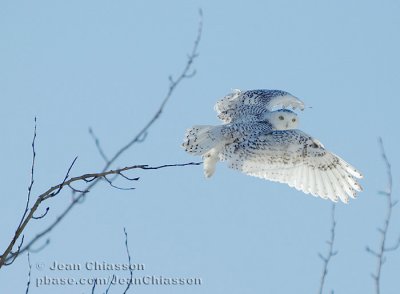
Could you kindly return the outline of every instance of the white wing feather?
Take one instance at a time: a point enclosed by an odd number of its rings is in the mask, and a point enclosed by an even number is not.
[[[223,149],[221,158],[227,161],[230,167],[241,171],[249,175],[287,184],[306,193],[326,199],[328,198],[335,202],[339,199],[347,204],[349,197],[354,198],[357,192],[363,190],[355,178],[362,178],[361,173],[338,156],[326,150],[320,142],[299,130],[287,130],[285,131],[274,131],[266,135],[261,135],[251,136],[246,140],[239,143],[233,143],[230,147]]]

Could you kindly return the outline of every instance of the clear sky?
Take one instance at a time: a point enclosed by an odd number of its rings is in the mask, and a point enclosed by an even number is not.
[[[385,201],[376,191],[385,189],[387,181],[377,142],[378,136],[382,136],[393,167],[394,196],[398,198],[399,156],[396,151],[399,143],[398,122],[400,66],[400,5],[398,1],[191,1],[75,1],[17,1],[1,0],[0,5],[0,128],[2,137],[0,178],[1,184],[0,245],[2,252],[10,240],[23,212],[30,175],[32,133],[34,116],[38,117],[37,158],[33,195],[37,195],[61,181],[73,157],[80,156],[70,175],[100,171],[103,163],[88,132],[89,126],[95,130],[107,154],[112,154],[133,137],[154,113],[168,89],[168,76],[178,74],[184,65],[197,31],[199,6],[204,11],[204,30],[195,66],[197,74],[178,88],[144,142],[135,146],[123,155],[113,167],[137,164],[157,165],[199,160],[185,153],[180,147],[185,129],[195,124],[219,124],[212,107],[215,102],[234,88],[247,89],[265,88],[286,90],[303,100],[309,108],[300,114],[301,129],[319,139],[328,149],[341,156],[362,171],[366,178],[361,181],[365,191],[348,205],[337,205],[336,255],[331,261],[325,289],[337,293],[375,293],[370,275],[376,268],[376,260],[365,251],[366,244],[376,249],[380,236],[376,228],[384,223]],[[141,177],[134,191],[120,191],[100,183],[77,208],[49,235],[50,243],[44,250],[31,255],[32,271],[31,293],[90,293],[91,286],[36,286],[37,281],[45,276],[53,278],[129,277],[128,271],[49,270],[51,263],[84,265],[88,262],[126,263],[123,228],[127,229],[133,263],[145,264],[145,271],[135,271],[134,276],[197,277],[202,279],[202,286],[137,286],[130,293],[317,293],[322,267],[318,252],[326,253],[329,235],[331,203],[302,193],[283,185],[246,176],[220,164],[214,177],[209,180],[203,178],[201,166],[129,173]],[[28,271],[27,255],[22,255],[13,265],[0,271],[0,293],[24,293]],[[27,241],[53,221],[71,200],[71,194],[66,191],[44,204],[51,208],[46,218],[29,223],[25,236]],[[382,273],[382,293],[399,293],[400,251],[389,254]],[[389,241],[394,241],[400,232],[400,207],[395,207]],[[121,287],[116,285],[110,293],[121,293]],[[99,286],[96,293],[104,293],[105,287]],[[120,180],[122,186],[132,185]]]

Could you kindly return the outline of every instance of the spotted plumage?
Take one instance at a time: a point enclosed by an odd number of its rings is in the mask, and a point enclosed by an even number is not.
[[[291,107],[294,109],[298,108],[302,110],[304,109],[304,103],[289,93],[281,90],[251,90],[242,92],[241,90],[236,89],[230,94],[229,94],[217,102],[214,108],[217,113],[218,118],[222,120],[225,123],[229,123],[237,121],[258,121],[262,119],[262,115],[273,110],[275,107],[280,106],[284,108]]]
[[[218,116],[224,124],[217,126],[195,126],[187,130],[182,145],[188,153],[202,156],[204,160],[204,171],[206,178],[214,174],[217,161],[226,161],[229,167],[241,171],[246,174],[257,177],[283,183],[309,194],[334,201],[340,200],[347,203],[350,197],[355,199],[357,192],[363,190],[356,179],[362,177],[361,173],[338,156],[326,150],[318,140],[297,129],[298,123],[297,114],[288,108],[304,110],[304,104],[297,98],[287,92],[278,90],[255,90],[245,91],[235,90],[231,93],[218,101],[215,107]]]

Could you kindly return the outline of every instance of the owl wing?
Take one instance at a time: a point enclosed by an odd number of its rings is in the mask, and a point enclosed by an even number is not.
[[[339,197],[341,201],[347,203],[350,197],[355,199],[357,191],[362,191],[362,188],[356,180],[356,178],[362,178],[361,173],[338,156],[326,150],[322,144],[317,140],[299,130],[288,130],[284,131],[274,131],[268,134],[258,135],[250,137],[245,141],[237,144],[231,144],[227,146],[220,158],[228,161],[229,167],[239,170],[246,174],[286,184],[306,193],[336,202]]]
[[[289,93],[281,90],[251,90],[242,92],[241,90],[235,90],[217,102],[214,108],[216,110],[218,118],[222,120],[225,123],[231,123],[239,120],[244,121],[251,121],[256,116],[268,111],[272,111],[274,107],[280,106],[284,108],[290,107],[294,108],[304,109],[304,103]]]

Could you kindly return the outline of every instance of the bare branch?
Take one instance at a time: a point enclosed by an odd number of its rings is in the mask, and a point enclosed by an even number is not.
[[[137,189],[133,187],[127,188],[119,187],[113,184],[111,180],[109,180],[106,176],[102,177],[106,180],[106,183],[107,181],[109,185],[114,188],[120,190],[132,190]]]
[[[379,254],[369,247],[367,245],[366,250],[367,252],[373,255],[374,255],[374,256],[379,258]]]
[[[35,144],[37,133],[37,119],[35,116],[34,121],[34,132],[32,142],[31,144],[32,148],[32,155],[31,174],[30,185],[29,183],[28,190],[27,199],[24,212],[18,225],[16,231],[17,232],[20,228],[28,212],[31,194],[34,182],[34,172],[36,155]],[[17,250],[15,253],[15,258],[12,259],[7,261],[6,265],[10,265],[12,264],[19,253],[21,249],[21,247],[23,243],[23,237],[19,246]],[[15,234],[10,244],[10,247],[9,252],[12,252],[12,249],[18,238]],[[0,255],[0,261],[4,261],[4,253],[1,257]]]
[[[139,143],[141,143],[145,141],[147,137],[148,133],[147,131],[143,133],[142,133],[141,137],[138,138],[136,142]]]
[[[7,249],[9,250],[9,253],[11,253],[11,257],[10,258],[6,260],[7,255],[4,254],[8,252],[5,252],[2,256],[1,254],[0,261],[3,262],[4,260],[4,265],[7,266],[8,266],[14,263],[15,259],[17,258],[21,251],[21,248],[24,242],[24,236],[23,234],[19,245],[18,246],[17,250],[18,251],[14,252],[12,250],[14,244],[13,243],[14,238],[16,241],[19,237],[19,235],[16,237],[15,235],[14,237]],[[1,263],[0,266],[1,268]]]
[[[187,75],[191,71],[194,60],[198,57],[198,47],[201,39],[203,23],[202,10],[199,10],[199,14],[200,18],[197,36],[194,42],[194,45],[192,51],[188,56],[188,59],[185,66],[183,70],[176,80],[173,79],[171,75],[169,78],[170,84],[166,95],[158,109],[154,115],[150,120],[139,132],[133,139],[124,146],[117,152],[115,154],[106,165],[105,170],[123,153],[136,143],[143,142],[147,135],[147,133],[150,128],[157,120],[160,116],[164,110],[165,106],[170,99],[177,86],[185,79],[191,78],[193,74]]]
[[[106,163],[109,161],[109,160],[102,148],[100,142],[98,138],[94,133],[93,129],[91,128],[89,128],[89,132],[94,141],[97,148],[101,156]]]
[[[87,190],[81,190],[74,188],[70,183],[68,186],[73,192],[74,193],[80,193],[84,194],[90,192]]]
[[[128,258],[129,268],[130,272],[130,276],[129,283],[127,283],[127,287],[126,287],[124,292],[122,293],[125,294],[126,294],[130,287],[132,282],[133,276],[133,272],[131,264],[131,258],[129,250],[128,241],[128,235],[126,229],[127,228],[124,228],[125,240],[125,245]]]
[[[381,156],[385,164],[388,181],[387,191],[379,191],[378,193],[386,198],[386,217],[384,221],[383,227],[378,229],[381,235],[380,246],[379,244],[378,250],[373,250],[369,247],[366,247],[366,251],[377,259],[377,265],[375,273],[371,275],[375,283],[375,293],[380,294],[380,285],[382,269],[383,264],[386,262],[386,258],[385,253],[399,249],[400,243],[400,236],[395,244],[391,246],[387,246],[387,236],[392,214],[392,208],[398,203],[392,199],[392,185],[393,183],[392,178],[391,165],[388,159],[385,151],[383,141],[380,137],[378,141],[380,146],[381,152]]]
[[[329,246],[328,252],[326,256],[321,255],[320,253],[319,256],[323,262],[323,268],[321,277],[320,282],[319,290],[318,293],[321,294],[323,293],[323,289],[327,275],[328,271],[328,266],[331,259],[331,258],[337,254],[337,251],[334,251],[333,249],[335,238],[335,230],[336,226],[335,215],[335,204],[332,203],[331,214],[331,228],[330,233],[331,231],[330,240],[326,242]]]
[[[130,251],[129,250],[128,240],[128,236],[125,226],[124,228],[125,242],[125,246],[128,258],[128,261],[130,273],[130,279],[129,279],[126,287],[123,293],[126,294],[127,292],[130,288],[133,278],[133,271],[132,267]],[[113,284],[113,280],[114,281],[116,277],[113,273],[112,279],[109,282],[109,284],[105,292],[105,294],[107,294]]]
[[[27,253],[28,261],[29,270],[28,275],[28,279],[26,287],[26,292],[24,293],[28,294],[29,292],[29,290],[31,282],[31,272],[32,266],[30,260],[30,254],[29,252]]]
[[[109,294],[108,293],[110,289],[113,284],[113,282],[116,278],[115,274],[114,273],[110,281],[109,280],[109,284],[105,292],[105,294]]]
[[[40,196],[32,207],[30,213],[24,217],[16,231],[14,237],[19,237],[34,213],[42,201],[54,196],[58,194],[64,186],[68,186],[73,182],[81,180],[90,183],[78,196],[74,197],[72,201],[56,219],[46,228],[39,233],[24,246],[19,252],[30,250],[31,246],[44,237],[56,227],[77,204],[81,203],[85,196],[99,181],[103,176],[111,174],[117,174],[126,170],[135,168],[146,169],[155,169],[173,166],[196,165],[201,163],[192,163],[180,165],[168,165],[157,167],[150,167],[146,165],[129,167],[112,171],[108,171],[111,166],[119,157],[136,143],[142,142],[146,137],[150,129],[160,117],[168,101],[169,101],[177,87],[181,84],[183,80],[192,77],[192,69],[194,61],[198,56],[198,49],[202,33],[203,21],[202,11],[200,9],[199,13],[200,17],[197,35],[191,52],[182,71],[176,80],[170,79],[170,84],[167,92],[159,107],[155,113],[151,118],[137,134],[137,135],[115,153],[105,164],[101,173],[93,174],[89,174],[73,178],[67,181],[66,179],[60,184],[51,188]],[[12,248],[16,241],[13,237],[11,249],[8,247],[0,258],[0,269],[10,258],[14,258],[14,255],[10,255]],[[101,147],[99,142],[98,148]],[[67,176],[70,174],[67,171]],[[73,164],[70,165],[71,169]]]
[[[35,116],[34,121],[34,132],[32,142],[31,144],[32,148],[32,155],[31,174],[30,185],[29,183],[28,190],[27,199],[24,212],[18,226],[17,225],[16,233],[20,229],[27,214],[28,213],[31,194],[34,182],[34,173],[36,154],[35,145],[37,133],[37,119]],[[0,256],[0,268],[1,266],[1,262],[6,265],[10,265],[13,263],[20,252],[24,239],[24,236],[22,236],[22,239],[17,249],[17,251],[13,253],[15,257],[8,259],[6,263],[6,259],[5,261],[6,255],[4,255],[4,254]],[[9,245],[7,254],[12,252],[12,249],[17,241],[20,235],[20,234],[15,233],[14,236]]]
[[[37,133],[37,119],[35,116],[34,121],[34,133],[31,146],[32,146],[32,156],[31,175],[30,184],[28,188],[28,192],[25,210],[23,215],[19,224],[19,226],[21,225],[28,211],[30,199],[31,194],[34,182],[34,172],[36,155],[35,144]]]
[[[94,282],[92,287],[91,292],[93,294],[95,293],[95,289],[97,284],[97,279],[94,279]]]
[[[400,246],[400,235],[399,237],[394,245],[393,245],[389,247],[385,247],[385,252],[388,252],[397,250]]]
[[[62,182],[59,186],[57,190],[56,191],[49,194],[50,195],[45,195],[48,197],[46,198],[57,196],[55,195],[59,194],[62,189],[65,185],[64,185],[69,176],[69,174],[76,161],[78,157],[75,157],[68,169],[63,181]]]
[[[137,177],[133,178],[128,177],[122,173],[119,173],[119,175],[126,179],[130,181],[137,181],[141,178]]]
[[[31,248],[30,247],[28,252],[35,253],[37,253],[41,251],[50,244],[50,239],[47,239],[46,242],[39,247],[35,249]]]
[[[38,196],[36,201],[31,208],[29,213],[26,217],[21,225],[16,232],[11,242],[5,251],[2,255],[0,261],[0,268],[4,265],[9,265],[13,262],[20,252],[24,252],[30,248],[34,242],[42,237],[42,235],[38,235],[29,243],[21,250],[22,241],[16,253],[12,253],[11,251],[15,243],[14,240],[17,240],[24,230],[26,226],[33,217],[34,214],[42,202],[58,194],[64,187],[68,187],[71,183],[79,181],[84,181],[87,179],[95,179],[96,181],[108,175],[113,175],[111,174],[119,175],[121,172],[135,169],[150,170],[160,169],[164,168],[173,167],[179,167],[188,166],[199,165],[203,162],[194,162],[179,164],[170,164],[152,167],[147,165],[135,165],[113,170],[109,170],[104,172],[98,173],[92,173],[86,174],[68,179],[70,169],[75,161],[71,165],[63,182],[57,185],[52,187],[45,192]],[[72,203],[79,201],[80,197],[76,197]],[[9,261],[11,259],[11,263],[5,263]]]
[[[49,207],[47,207],[45,212],[41,215],[37,217],[33,216],[31,217],[34,219],[40,219],[46,216],[49,210]]]

